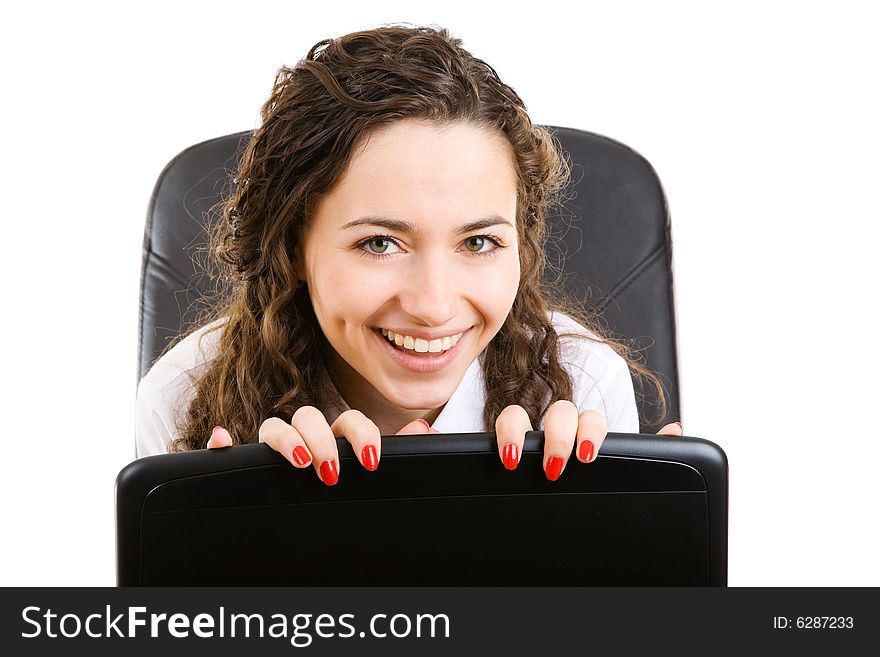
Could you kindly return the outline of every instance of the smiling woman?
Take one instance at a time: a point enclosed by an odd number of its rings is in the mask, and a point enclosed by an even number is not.
[[[507,468],[516,468],[525,433],[535,426],[545,429],[544,469],[550,479],[559,477],[575,445],[579,461],[593,461],[607,431],[639,432],[631,373],[655,386],[662,401],[662,385],[623,346],[605,338],[580,309],[544,281],[544,214],[567,181],[567,169],[548,132],[533,126],[518,95],[488,65],[472,56],[443,30],[391,26],[318,43],[296,67],[281,69],[237,174],[234,190],[223,206],[212,247],[231,282],[230,291],[201,328],[182,339],[159,359],[138,387],[138,455],[264,441],[298,467],[313,466],[323,482],[333,485],[340,475],[334,436],[346,436],[367,469],[378,468],[382,436],[398,433],[497,431],[499,455]]]
[[[319,201],[304,237],[301,278],[307,285],[317,320],[332,349],[330,356],[335,385],[345,400],[375,422],[382,433],[391,434],[419,416],[433,423],[472,363],[500,330],[513,305],[520,277],[516,227],[516,178],[509,149],[500,137],[470,123],[457,122],[440,126],[407,118],[371,135],[367,145],[357,152],[339,183]],[[392,332],[395,347],[382,333]]]

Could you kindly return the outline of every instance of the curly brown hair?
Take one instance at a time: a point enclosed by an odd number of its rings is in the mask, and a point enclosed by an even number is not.
[[[303,405],[323,406],[338,397],[326,364],[329,345],[318,324],[306,286],[300,285],[296,273],[297,249],[315,203],[341,179],[356,146],[371,133],[403,118],[426,120],[437,124],[464,121],[504,136],[512,148],[517,176],[517,228],[520,246],[521,278],[516,298],[505,323],[484,350],[482,365],[487,391],[483,422],[490,428],[505,406],[522,405],[536,428],[553,400],[572,398],[572,379],[561,363],[560,339],[549,318],[549,311],[560,311],[579,322],[626,359],[635,380],[654,386],[665,416],[665,394],[659,379],[639,362],[638,354],[623,343],[610,338],[595,315],[589,315],[582,304],[565,295],[558,281],[543,280],[549,264],[545,251],[545,212],[556,203],[569,178],[569,166],[549,131],[532,124],[520,96],[500,79],[494,69],[462,48],[461,42],[442,29],[391,26],[321,41],[296,66],[279,69],[270,97],[262,109],[262,120],[246,149],[229,195],[220,208],[210,244],[227,287],[203,321],[225,319],[214,328],[221,332],[216,354],[199,380],[180,436],[171,443],[171,451],[204,448],[214,426],[222,423],[237,442],[255,442],[262,422],[273,415],[289,419]]]

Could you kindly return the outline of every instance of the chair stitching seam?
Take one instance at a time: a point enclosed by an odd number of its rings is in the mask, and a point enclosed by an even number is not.
[[[660,244],[650,253],[644,258],[633,266],[628,273],[623,276],[617,284],[613,285],[608,295],[609,300],[622,294],[633,284],[642,277],[645,272],[659,257],[665,253],[666,248],[666,244]]]

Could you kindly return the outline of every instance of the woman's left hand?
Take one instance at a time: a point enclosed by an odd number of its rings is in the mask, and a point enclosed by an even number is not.
[[[576,406],[571,401],[560,400],[552,404],[547,411],[544,427],[544,447],[543,468],[547,477],[552,481],[558,479],[564,469],[573,449],[576,456],[581,462],[588,463],[594,461],[607,433],[607,424],[604,417],[596,411],[588,410],[578,414]],[[496,434],[499,454],[505,467],[512,471],[518,465],[526,433],[533,430],[527,412],[521,406],[512,405],[505,408],[496,419]],[[682,436],[682,425],[677,422],[668,424],[658,431],[658,435]]]

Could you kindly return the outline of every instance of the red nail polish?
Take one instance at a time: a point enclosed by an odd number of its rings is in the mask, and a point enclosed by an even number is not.
[[[361,455],[362,457],[362,462],[365,468],[370,471],[375,471],[378,466],[378,462],[377,451],[373,445],[368,445],[363,448]]]
[[[331,486],[335,485],[338,481],[338,472],[337,472],[335,460],[325,460],[320,467],[320,472],[322,480],[326,485]]]
[[[562,471],[564,464],[563,459],[557,456],[553,456],[548,460],[545,471],[548,479],[554,481],[558,479]]]
[[[594,446],[592,442],[585,439],[581,444],[579,448],[579,459],[584,462],[591,462],[594,458]]]
[[[679,424],[678,425],[682,431],[683,433],[683,426],[681,422],[675,422],[675,424]]]
[[[509,470],[513,470],[517,467],[519,458],[517,445],[509,443],[504,446],[502,453],[502,458],[505,468]]]
[[[420,417],[417,421],[421,422],[421,423],[425,426],[426,430],[431,428],[430,427],[429,423],[425,420],[421,418]]]
[[[297,445],[292,452],[292,456],[297,465],[303,466],[308,464],[311,459],[306,449],[302,445]]]

